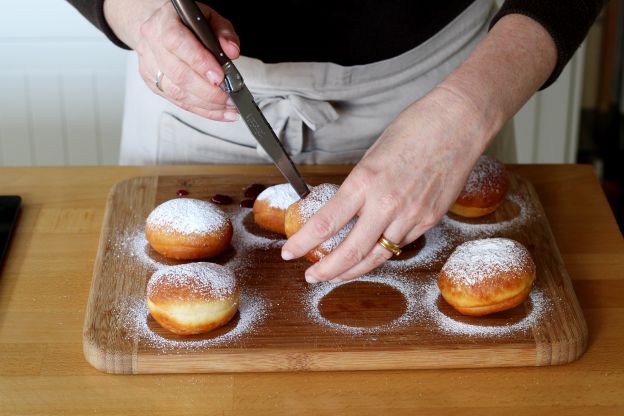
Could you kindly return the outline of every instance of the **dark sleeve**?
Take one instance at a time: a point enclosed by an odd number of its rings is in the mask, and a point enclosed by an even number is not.
[[[104,0],[66,0],[75,8],[87,19],[102,32],[116,45],[126,49],[130,48],[122,42],[114,33],[108,24],[104,16],[103,6]]]
[[[528,16],[542,25],[551,34],[557,49],[557,63],[552,73],[541,89],[546,88],[556,80],[576,50],[582,42],[606,0],[506,0],[490,24],[490,28],[494,25],[504,16],[511,14],[520,14]]]

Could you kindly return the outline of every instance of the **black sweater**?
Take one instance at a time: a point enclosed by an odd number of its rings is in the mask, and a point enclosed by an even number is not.
[[[234,2],[230,0],[203,1],[231,21],[241,39],[241,53],[268,62],[299,62],[303,61],[332,62],[347,66],[370,63],[396,56],[422,43],[446,25],[470,4],[473,0],[446,0],[442,2],[419,2],[411,0],[284,0],[265,2]],[[598,14],[605,0],[506,0],[491,22],[491,27],[503,16],[516,13],[528,16],[540,23],[551,35],[556,45],[558,57],[556,67],[542,89],[554,82],[584,38],[590,26]],[[73,6],[104,33],[112,42],[121,47],[127,47],[115,35],[105,20],[103,12],[103,0],[68,0]]]

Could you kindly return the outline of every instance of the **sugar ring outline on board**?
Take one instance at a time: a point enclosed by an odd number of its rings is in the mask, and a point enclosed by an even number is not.
[[[146,238],[144,228],[138,227],[135,231],[123,235],[118,244],[118,247],[122,252],[131,257],[137,259],[144,265],[152,269],[157,270],[163,267],[167,267],[169,265],[161,262],[149,255],[149,251],[151,250],[149,243]]]
[[[149,346],[165,351],[176,348],[181,349],[202,349],[220,345],[229,342],[235,342],[245,334],[251,332],[267,318],[269,306],[267,301],[256,293],[243,289],[240,296],[238,319],[235,326],[227,332],[213,338],[203,339],[171,339],[165,338],[152,331],[148,325],[149,311],[144,298],[138,298],[117,309],[117,317],[126,331],[126,337],[135,337],[143,341]]]
[[[366,275],[357,279],[336,283],[319,283],[309,290],[304,300],[308,316],[313,322],[338,331],[357,335],[382,333],[398,327],[404,326],[415,318],[418,312],[418,285],[408,279],[401,279],[394,276]],[[319,307],[321,300],[335,289],[341,286],[354,283],[359,282],[375,283],[387,286],[396,290],[402,295],[406,303],[405,310],[402,315],[386,324],[368,327],[352,326],[333,322],[324,317],[321,313]]]
[[[462,235],[471,236],[486,236],[495,235],[499,232],[505,231],[528,222],[534,217],[536,213],[532,205],[523,197],[516,193],[511,193],[507,195],[506,199],[516,204],[520,210],[517,215],[511,219],[494,223],[470,223],[457,220],[445,215],[440,223],[454,229]]]
[[[256,235],[248,231],[244,223],[245,218],[249,215],[253,215],[250,210],[239,209],[231,218],[234,228],[234,234],[231,244],[236,250],[253,249],[264,249],[279,248],[287,241],[283,238],[279,239],[273,239]]]
[[[382,270],[402,270],[428,266],[432,263],[439,260],[440,254],[452,247],[453,241],[446,227],[442,224],[438,224],[429,230],[424,234],[425,240],[425,244],[414,256],[403,259],[392,259],[385,262],[380,268]]]
[[[247,250],[252,249],[263,249],[278,248],[285,243],[285,239],[272,239],[255,235],[247,230],[243,222],[246,217],[250,213],[246,210],[239,210],[231,218],[234,228],[234,232],[231,244],[237,251],[237,255],[226,264],[236,264],[239,256],[244,256]],[[132,232],[124,234],[117,244],[117,249],[138,260],[151,269],[158,269],[169,266],[169,264],[161,262],[149,254],[150,248],[149,243],[146,238],[144,229],[139,227]]]
[[[436,283],[437,279],[433,279],[432,281],[424,285],[424,293],[421,294],[423,309],[429,316],[438,329],[447,334],[459,334],[474,337],[488,337],[505,336],[514,333],[527,331],[535,323],[549,310],[550,306],[542,291],[536,287],[533,288],[529,295],[532,305],[531,311],[519,321],[509,325],[487,326],[462,322],[456,320],[442,312],[436,304],[441,295]],[[483,319],[482,317],[475,320]]]

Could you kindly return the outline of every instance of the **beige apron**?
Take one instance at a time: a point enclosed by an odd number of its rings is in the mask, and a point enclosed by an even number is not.
[[[266,64],[256,59],[241,57],[235,62],[262,111],[295,163],[316,164],[356,163],[391,121],[405,108],[428,92],[460,64],[486,33],[493,10],[493,0],[477,0],[438,33],[421,45],[396,57],[370,64],[346,67],[330,63],[288,63]],[[124,120],[120,160],[123,164],[266,163],[271,162],[241,120],[233,123],[211,121],[180,109],[150,91],[139,76],[137,57],[131,53],[128,69]],[[493,142],[489,152],[506,162],[515,162],[515,146],[511,127],[507,126]]]

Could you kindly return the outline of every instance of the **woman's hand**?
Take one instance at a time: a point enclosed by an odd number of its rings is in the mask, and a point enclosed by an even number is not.
[[[527,16],[512,14],[500,19],[462,65],[435,89],[409,107],[395,119],[347,178],[335,196],[316,214],[283,246],[282,257],[286,260],[301,256],[333,235],[354,216],[359,216],[356,225],[336,250],[305,271],[308,282],[351,279],[363,275],[391,257],[390,251],[376,243],[381,236],[401,246],[410,243],[439,221],[461,190],[473,165],[490,140],[546,80],[555,66],[557,55],[554,41],[545,28]]]
[[[469,101],[450,89],[437,88],[409,107],[395,119],[352,171],[333,198],[307,222],[301,230],[290,238],[283,248],[282,256],[287,259],[301,256],[336,233],[354,216],[358,217],[356,225],[336,250],[308,269],[305,276],[309,283],[332,280],[346,280],[358,277],[377,267],[392,256],[392,252],[376,243],[381,236],[401,246],[414,241],[440,220],[461,190],[473,166],[490,138],[484,129],[480,111]]]
[[[104,4],[106,19],[119,38],[136,51],[139,57],[139,71],[147,86],[155,93],[186,110],[216,121],[233,121],[238,119],[238,112],[226,93],[219,88],[224,76],[222,69],[215,58],[180,20],[170,1],[156,0],[143,0],[135,2],[116,0],[107,0]],[[239,39],[229,21],[205,5],[198,4],[207,19],[225,54],[231,59],[237,59],[240,53]],[[159,71],[163,73],[158,89],[156,82]]]

